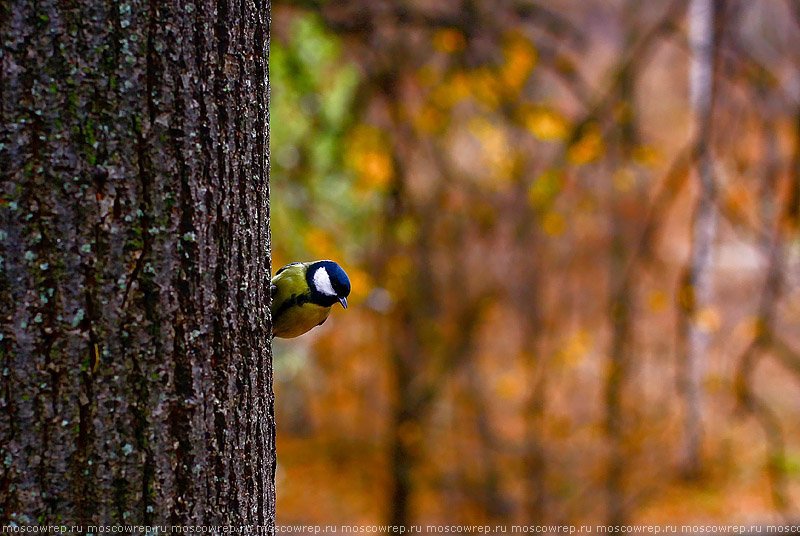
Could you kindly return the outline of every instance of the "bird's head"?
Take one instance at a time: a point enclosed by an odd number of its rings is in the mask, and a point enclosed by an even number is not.
[[[315,302],[321,305],[331,306],[338,301],[346,310],[347,306],[346,299],[350,292],[351,288],[350,280],[344,270],[335,262],[328,260],[322,260],[314,263],[309,266],[306,273],[306,279]]]

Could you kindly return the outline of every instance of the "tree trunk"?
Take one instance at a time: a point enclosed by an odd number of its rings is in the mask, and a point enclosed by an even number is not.
[[[606,479],[607,503],[607,524],[618,528],[626,523],[629,514],[626,505],[625,481],[627,456],[624,397],[625,387],[630,375],[635,320],[634,309],[635,276],[633,264],[639,260],[636,251],[631,251],[624,232],[627,222],[621,205],[624,201],[614,184],[610,183],[608,187],[611,236],[609,255],[609,291],[608,312],[611,328],[611,338],[609,348],[609,361],[605,379],[605,431],[609,446],[609,455]],[[615,149],[612,155],[618,159],[615,168],[622,169],[625,162],[630,160],[633,151],[638,142],[634,89],[635,81],[634,71],[628,67],[619,73],[619,102],[629,106],[629,119],[621,124]],[[636,39],[630,34],[627,40],[632,43]]]
[[[682,381],[686,407],[684,426],[683,469],[686,477],[695,478],[700,474],[702,467],[702,439],[703,391],[702,384],[710,335],[709,317],[713,286],[713,246],[716,235],[716,210],[712,163],[710,151],[711,112],[713,83],[714,34],[714,0],[692,0],[689,6],[689,38],[691,55],[689,88],[692,112],[694,117],[695,155],[695,171],[699,185],[699,193],[692,228],[692,249],[686,276],[681,293],[686,311],[684,320],[686,341]]]
[[[131,0],[12,0],[0,2],[0,306],[0,460],[0,523],[121,524],[241,523],[274,526],[275,424],[273,414],[271,328],[268,312],[270,268],[268,157],[268,58],[270,11],[269,0]]]

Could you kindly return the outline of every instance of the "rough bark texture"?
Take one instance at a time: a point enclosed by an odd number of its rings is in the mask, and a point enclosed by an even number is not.
[[[690,477],[697,477],[701,471],[702,452],[703,380],[707,352],[710,340],[710,329],[702,321],[703,314],[709,312],[713,288],[713,246],[716,235],[717,222],[712,164],[710,148],[714,46],[714,0],[692,0],[689,5],[689,40],[691,55],[689,87],[691,105],[694,118],[695,153],[695,167],[699,190],[692,228],[692,250],[683,294],[687,297],[686,348],[682,381],[686,405],[686,412],[684,424],[684,473]]]
[[[275,455],[268,284],[270,276],[268,161],[268,57],[270,8],[268,0],[74,0],[0,0],[0,293],[0,523],[247,523],[273,526]]]

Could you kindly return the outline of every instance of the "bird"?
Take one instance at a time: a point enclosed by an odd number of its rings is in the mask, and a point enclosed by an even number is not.
[[[336,262],[329,260],[290,263],[277,271],[271,281],[270,289],[273,336],[283,338],[295,338],[324,323],[327,319],[333,306],[338,302],[347,310],[347,299],[351,289],[350,281],[346,273]]]

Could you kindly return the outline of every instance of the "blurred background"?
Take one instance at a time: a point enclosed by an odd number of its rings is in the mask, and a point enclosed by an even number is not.
[[[664,523],[705,520],[762,522],[795,519],[800,499],[800,7],[797,2],[584,0],[275,0],[272,13],[271,85],[273,271],[291,261],[331,258],[343,265],[354,284],[347,312],[337,307],[326,324],[300,339],[275,342],[275,381],[278,427],[278,523]]]

